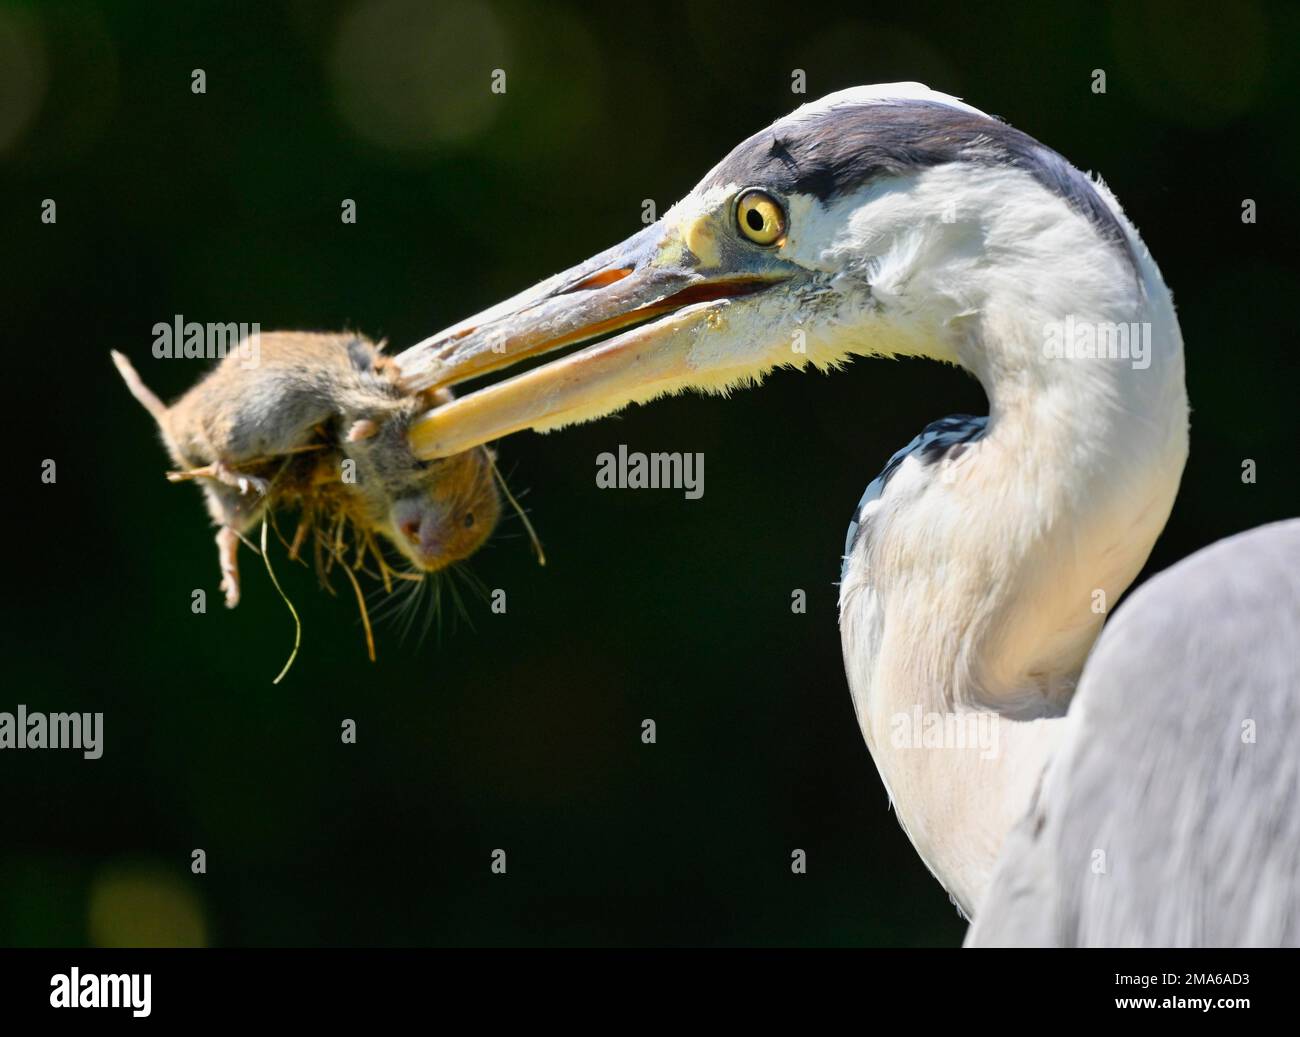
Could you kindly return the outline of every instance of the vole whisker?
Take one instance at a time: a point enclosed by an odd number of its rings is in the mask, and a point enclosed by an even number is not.
[[[456,584],[457,573],[456,567],[445,570],[448,574],[447,587],[454,601],[456,610],[453,616],[453,626],[458,617],[463,617],[471,630],[475,630],[474,624]]]
[[[441,577],[441,573],[433,573],[426,579],[425,583],[432,595],[431,608],[424,609],[424,621],[418,643],[422,644],[428,635],[431,624],[436,625],[439,643],[441,643],[441,619],[442,593],[444,581]]]
[[[502,491],[520,518],[528,533],[538,560],[539,565],[545,566],[545,555],[539,538],[531,522],[510,490],[495,461],[489,456],[492,471],[499,483]]]
[[[457,563],[448,569],[453,579],[460,579],[474,595],[485,604],[491,601],[491,591],[480,577],[467,567]]]

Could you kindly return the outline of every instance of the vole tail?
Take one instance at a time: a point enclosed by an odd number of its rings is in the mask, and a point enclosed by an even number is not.
[[[157,396],[143,382],[126,356],[113,349],[111,356],[128,389],[162,427],[168,409]]]

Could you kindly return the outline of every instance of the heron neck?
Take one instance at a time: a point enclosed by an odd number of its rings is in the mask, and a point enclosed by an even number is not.
[[[992,302],[957,353],[984,386],[991,405],[987,434],[957,458],[945,458],[928,471],[899,472],[899,511],[890,513],[888,494],[863,558],[852,560],[842,591],[841,614],[846,663],[862,730],[907,833],[925,861],[968,916],[976,911],[1008,831],[1022,816],[1069,722],[1065,714],[1083,664],[1106,615],[1142,567],[1170,511],[1186,454],[1186,410],[1180,337],[1169,299],[1153,265],[1144,259],[1145,293],[1070,302],[1095,321],[1143,324],[1151,362],[1142,368],[1117,360],[1055,358],[1044,353],[1044,329],[1071,316],[1040,306],[1030,294]]]
[[[988,303],[979,332],[957,348],[962,362],[982,383],[991,405],[987,434],[949,474],[951,492],[936,494],[935,507],[945,510],[954,556],[969,560],[953,574],[949,621],[966,635],[952,682],[934,689],[940,705],[988,707],[1023,717],[1064,712],[1082,666],[1108,614],[1145,563],[1173,505],[1187,453],[1187,409],[1181,336],[1168,291],[1145,252],[1138,261],[1141,290],[1126,293],[1101,287],[1069,294],[1069,306],[1041,304],[1031,283]],[[1114,352],[1122,329],[1129,356],[1087,356],[1086,342]],[[1073,342],[1075,355],[1056,355],[1058,342]]]

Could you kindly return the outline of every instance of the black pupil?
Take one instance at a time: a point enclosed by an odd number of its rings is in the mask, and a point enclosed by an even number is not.
[[[462,524],[467,528],[473,526],[475,519],[473,513],[466,514]]]
[[[763,229],[765,221],[757,209],[750,209],[746,216],[746,220],[750,228],[755,231],[759,231]]]

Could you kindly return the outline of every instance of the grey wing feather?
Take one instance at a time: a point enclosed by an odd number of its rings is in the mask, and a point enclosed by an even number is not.
[[[1071,729],[1047,770],[1027,817],[1011,832],[966,943],[973,946],[1295,946],[1300,940],[1300,524],[1294,520],[1267,526],[1215,543],[1147,582],[1119,609],[1090,656],[1070,711]]]

